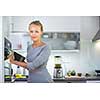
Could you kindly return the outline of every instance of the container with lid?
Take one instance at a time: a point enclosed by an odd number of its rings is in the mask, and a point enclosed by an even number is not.
[[[55,67],[57,68],[61,68],[61,56],[55,56]]]

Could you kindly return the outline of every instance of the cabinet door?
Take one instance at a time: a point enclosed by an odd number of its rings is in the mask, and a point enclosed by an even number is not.
[[[51,50],[79,50],[80,48],[80,42],[79,44],[80,40],[80,33],[74,33],[60,32],[45,32],[42,36],[42,40],[48,44]]]
[[[4,34],[4,36],[8,37],[9,36],[10,28],[10,17],[6,16],[3,16],[3,20],[2,23],[3,21],[2,27],[3,25],[2,29]]]
[[[28,30],[28,24],[33,20],[38,20],[42,22],[44,26],[44,31],[47,32],[80,32],[80,17],[78,16],[12,16],[12,31],[18,31],[23,32],[24,30],[24,32]]]
[[[31,16],[13,16],[12,19],[12,31],[15,32],[27,32],[28,30],[28,25],[33,19],[33,17]]]
[[[12,49],[15,50],[20,50],[27,51],[27,46],[32,42],[30,37],[28,36],[26,36],[21,33],[14,33],[9,36],[9,40],[11,41],[12,45]],[[17,38],[16,39],[16,37],[17,37]]]
[[[44,31],[47,32],[80,32],[80,17],[78,16],[34,16],[34,20],[39,20],[43,23],[44,27]]]

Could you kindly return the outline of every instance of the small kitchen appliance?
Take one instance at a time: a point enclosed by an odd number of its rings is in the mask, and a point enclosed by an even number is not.
[[[53,77],[56,78],[62,78],[63,76],[63,70],[61,64],[61,56],[55,56],[55,64]]]

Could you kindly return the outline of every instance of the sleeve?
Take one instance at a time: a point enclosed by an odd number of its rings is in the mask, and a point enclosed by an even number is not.
[[[37,56],[35,60],[31,62],[27,62],[27,68],[29,71],[33,70],[38,67],[39,67],[48,61],[49,55],[50,55],[50,51],[48,47],[47,46],[44,48],[43,49],[39,55]]]

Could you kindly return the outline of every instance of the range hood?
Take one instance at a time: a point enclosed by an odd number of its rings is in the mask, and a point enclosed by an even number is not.
[[[94,42],[95,41],[100,40],[100,28],[94,37],[92,41]]]
[[[99,40],[100,40],[100,15],[99,17],[99,30],[98,31],[92,40],[93,42]]]

